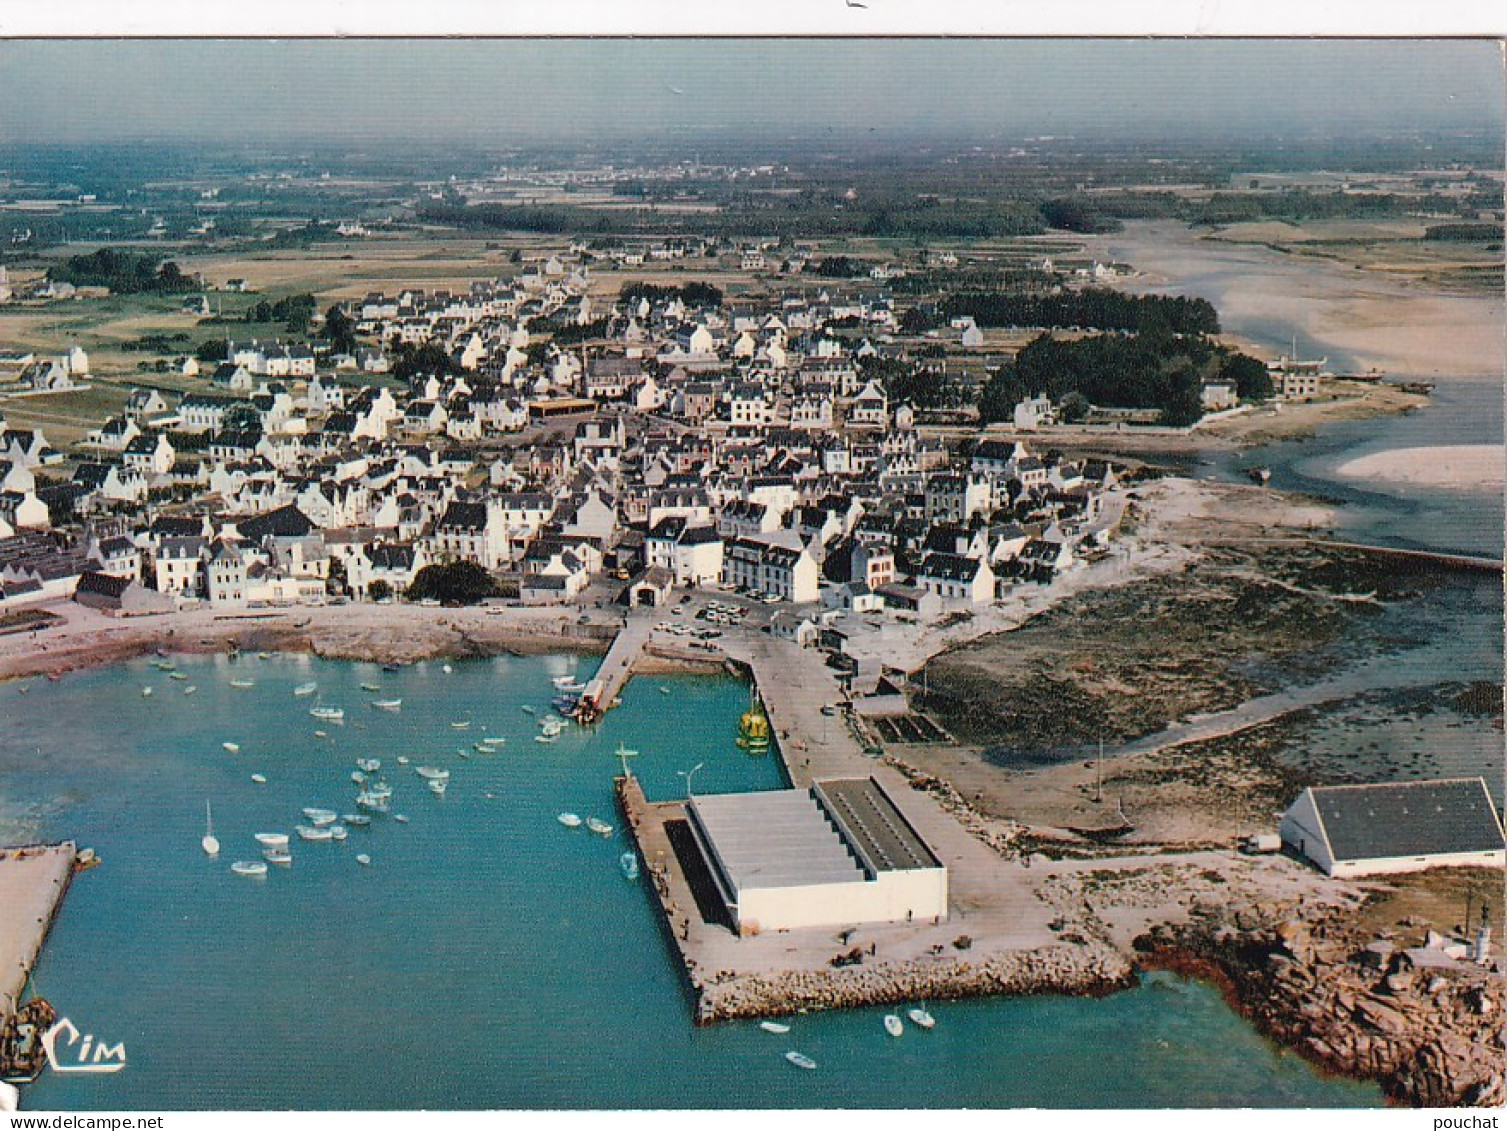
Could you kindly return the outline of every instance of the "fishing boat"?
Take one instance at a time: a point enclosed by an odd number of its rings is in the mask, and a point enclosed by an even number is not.
[[[368,773],[374,773],[380,770],[381,764],[380,759],[370,758],[357,759],[356,764],[361,771]]]
[[[762,753],[767,751],[770,743],[768,719],[758,698],[757,688],[750,687],[750,708],[740,717],[738,746],[753,753]]]
[[[399,813],[395,815],[393,819],[398,823],[403,824],[409,823],[409,818],[404,814]]]
[[[314,735],[319,738],[324,738],[328,737],[326,732],[323,730],[315,730]]]
[[[168,679],[178,681],[186,681],[188,677],[183,673],[175,671],[169,673]]]
[[[372,863],[370,855],[365,854],[358,854],[355,858],[357,863],[363,866],[368,866]]]
[[[471,756],[471,752],[463,748],[457,748],[457,756],[468,761]]]
[[[206,799],[206,833],[201,840],[201,845],[205,853],[211,857],[218,856],[220,849],[220,844],[213,832],[210,803]]]
[[[563,690],[576,682],[574,676],[568,674],[555,677],[551,680],[553,686],[557,689]]]
[[[288,834],[277,832],[260,832],[254,834],[254,838],[263,848],[272,849],[284,849],[288,847],[290,838]]]
[[[141,694],[143,698],[150,697],[153,693],[153,688],[149,686],[142,688]]]
[[[470,725],[469,721],[460,721],[456,722],[451,722],[450,725],[452,729],[461,730],[468,729]]]
[[[1270,481],[1271,475],[1270,469],[1263,467],[1256,467],[1248,470],[1246,475],[1254,482],[1261,485],[1265,485]]]
[[[267,875],[268,865],[263,861],[237,861],[231,865],[231,870],[235,875],[258,877]]]
[[[659,693],[665,695],[671,695],[671,689],[666,686],[660,686],[658,689]]]
[[[568,828],[577,828],[581,826],[582,820],[577,814],[570,812],[563,812],[558,815],[557,820],[564,826]]]
[[[388,664],[383,664],[381,670],[387,673],[395,673],[401,671],[401,666],[394,663],[386,663]]]
[[[558,734],[539,734],[534,737],[534,742],[542,744],[552,744],[558,740]]]
[[[339,817],[334,811],[325,809],[310,807],[304,807],[302,813],[314,827],[322,827],[334,824]]]
[[[150,665],[160,671],[169,672],[174,670],[174,664],[163,659],[152,660]]]
[[[268,863],[286,867],[291,865],[293,861],[292,854],[285,848],[267,848],[262,851],[263,859]]]
[[[374,693],[382,691],[381,686],[376,684],[362,683],[360,686],[363,691]]]
[[[904,1026],[899,1016],[895,1014],[887,1014],[883,1019],[883,1025],[888,1034],[893,1037],[900,1037],[904,1031]]]
[[[381,793],[370,790],[363,790],[357,797],[355,802],[358,808],[371,812],[384,813],[389,812],[390,800],[390,793]]]
[[[422,778],[429,780],[447,780],[450,776],[450,771],[445,769],[424,765],[415,768],[415,773]]]
[[[232,687],[240,689],[246,689],[254,687],[254,681],[246,679],[231,679],[228,684]]]
[[[369,827],[371,823],[371,816],[359,813],[350,813],[348,814],[342,814],[340,819],[342,823],[349,827],[364,828]]]
[[[543,735],[552,738],[557,737],[564,729],[564,721],[550,716],[540,721],[540,728]]]
[[[448,786],[448,782],[443,779],[432,779],[427,783],[429,790],[437,796],[444,796]]]
[[[816,1062],[798,1051],[790,1050],[784,1054],[786,1060],[793,1065],[802,1069],[809,1070],[813,1070],[817,1068]]]
[[[399,756],[396,760],[398,764],[404,766],[409,765],[410,759],[406,756]]]
[[[366,782],[366,776],[361,770],[356,770],[351,773],[351,779],[353,783],[360,785]]]
[[[454,671],[450,664],[447,663],[442,665],[442,669],[441,669],[444,674],[450,674]]]
[[[769,1020],[760,1021],[759,1027],[764,1031],[775,1034],[784,1034],[789,1032],[791,1027],[789,1025]]]
[[[305,697],[313,694],[318,690],[318,686],[317,682],[311,681],[299,685],[294,689],[293,694],[298,697]]]
[[[907,1015],[912,1022],[923,1029],[931,1029],[935,1024],[935,1019],[924,1007],[915,1007],[907,1010]]]
[[[395,712],[401,710],[402,698],[397,699],[381,700],[376,700],[372,701],[371,706],[376,709]]]
[[[241,748],[239,744],[229,741],[222,743],[222,748],[229,753],[236,754],[240,752]]]
[[[250,780],[255,784],[262,785],[266,785],[268,780],[265,775],[259,773],[255,773],[250,776]]]
[[[593,832],[605,836],[611,836],[614,830],[614,826],[595,817],[588,817],[585,823],[588,829]]]
[[[330,707],[315,707],[308,712],[314,718],[326,721],[343,722],[345,716],[343,709]]]
[[[328,827],[332,841],[342,841],[346,839],[349,833],[348,829],[341,825],[336,824]]]
[[[634,852],[628,851],[620,855],[619,864],[624,876],[629,880],[636,880],[639,875],[639,866],[637,856]]]

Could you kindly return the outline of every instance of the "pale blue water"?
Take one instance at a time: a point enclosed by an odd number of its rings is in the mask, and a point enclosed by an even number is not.
[[[200,690],[193,696],[142,661],[70,676],[63,683],[0,684],[0,841],[26,834],[75,838],[101,852],[105,865],[77,879],[46,948],[35,987],[85,1030],[128,1047],[129,1067],[112,1077],[43,1077],[24,1096],[28,1108],[404,1108],[1364,1106],[1380,1102],[1376,1087],[1330,1079],[1261,1040],[1209,987],[1161,975],[1109,999],[1041,998],[939,1003],[937,1029],[888,1038],[878,1008],[798,1017],[788,1038],[743,1022],[697,1030],[648,891],[618,871],[624,841],[564,830],[554,818],[562,809],[614,819],[610,789],[619,739],[642,752],[634,765],[652,798],[682,792],[677,772],[699,763],[697,791],[773,788],[784,784],[775,759],[746,756],[732,741],[747,689],[729,679],[640,676],[599,732],[540,746],[520,704],[547,705],[550,679],[576,660],[503,658],[382,673],[376,666],[248,656],[177,660]],[[409,825],[386,821],[339,844],[294,844],[295,866],[258,881],[230,875],[229,862],[255,856],[254,831],[292,829],[303,805],[350,808],[354,759],[381,756]],[[349,720],[322,741],[293,687],[311,678]],[[400,753],[453,770],[448,796],[437,800],[392,759]],[[509,738],[501,753],[460,758],[483,726]],[[214,801],[219,861],[200,852],[205,797]],[[369,710],[363,681],[405,701],[398,716]],[[803,1073],[782,1060],[784,1049],[801,1048],[822,1067]],[[254,678],[251,690],[230,689],[230,677]]]

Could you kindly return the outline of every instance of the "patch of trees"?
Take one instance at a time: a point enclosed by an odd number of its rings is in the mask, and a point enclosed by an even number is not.
[[[1486,223],[1463,223],[1438,224],[1427,227],[1423,238],[1428,241],[1461,242],[1476,242],[1499,241],[1503,238],[1503,229],[1501,225]]]
[[[722,303],[725,294],[714,285],[699,281],[692,281],[680,286],[660,285],[639,281],[632,281],[623,284],[619,292],[620,301],[637,302],[642,299],[648,299],[651,303],[668,302],[677,298],[688,306],[719,307]]]
[[[197,280],[184,275],[174,261],[161,261],[157,256],[102,248],[88,254],[70,257],[49,271],[49,277],[56,282],[67,282],[77,286],[103,286],[118,294],[152,293],[173,294],[199,289]]]
[[[244,317],[247,323],[284,322],[288,333],[300,333],[307,329],[318,306],[311,294],[298,294],[272,302],[260,301],[247,310]]]
[[[216,338],[204,341],[194,351],[195,357],[202,363],[218,363],[228,360],[228,342],[223,339]]]
[[[945,298],[937,309],[943,323],[960,316],[971,316],[980,327],[1021,327],[1064,328],[1163,333],[1182,335],[1217,334],[1220,329],[1217,311],[1206,299],[1178,296],[1132,295],[1108,289],[1092,288],[1070,293],[1042,295],[989,292],[957,294]]]
[[[190,341],[190,335],[185,332],[176,332],[172,334],[160,333],[148,334],[133,342],[124,343],[121,348],[128,352],[169,353],[182,348],[182,343]]]
[[[330,307],[326,312],[322,335],[329,343],[330,350],[335,353],[352,354],[356,348],[356,323],[337,304]]]
[[[396,378],[405,381],[417,375],[459,374],[464,371],[439,342],[431,341],[419,344],[399,341],[393,346],[391,371]]]
[[[811,262],[806,271],[822,278],[849,278],[868,275],[869,269],[867,264],[853,260],[846,256],[834,256]]]
[[[1084,198],[1060,198],[1046,201],[1040,206],[1043,219],[1049,227],[1085,234],[1111,233],[1122,230],[1123,226],[1119,220],[1102,212]]]
[[[410,600],[435,600],[465,604],[474,604],[498,594],[496,583],[486,569],[472,561],[456,561],[426,566],[418,572],[404,595]]]
[[[603,317],[583,324],[572,319],[560,322],[549,320],[534,320],[529,323],[530,332],[549,332],[553,344],[563,346],[606,337],[610,327],[610,318]]]

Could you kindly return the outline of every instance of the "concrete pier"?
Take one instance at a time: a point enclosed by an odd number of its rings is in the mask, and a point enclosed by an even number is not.
[[[72,842],[55,844],[0,848],[0,955],[0,1017],[8,1016],[16,1008],[52,923],[72,878],[76,847]]]
[[[630,615],[617,635],[597,672],[582,697],[582,707],[590,717],[588,721],[601,717],[608,710],[626,683],[651,636],[654,622],[648,617]]]

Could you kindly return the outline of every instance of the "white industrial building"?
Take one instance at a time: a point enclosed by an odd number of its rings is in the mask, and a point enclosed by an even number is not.
[[[1503,867],[1507,862],[1507,839],[1483,777],[1378,784],[1306,788],[1280,819],[1281,840],[1328,875],[1342,878],[1418,871],[1445,866]]]
[[[686,804],[690,827],[736,930],[741,934],[800,928],[945,918],[947,914],[947,871],[879,784],[871,778],[832,780],[813,784],[809,789],[696,797]]]

